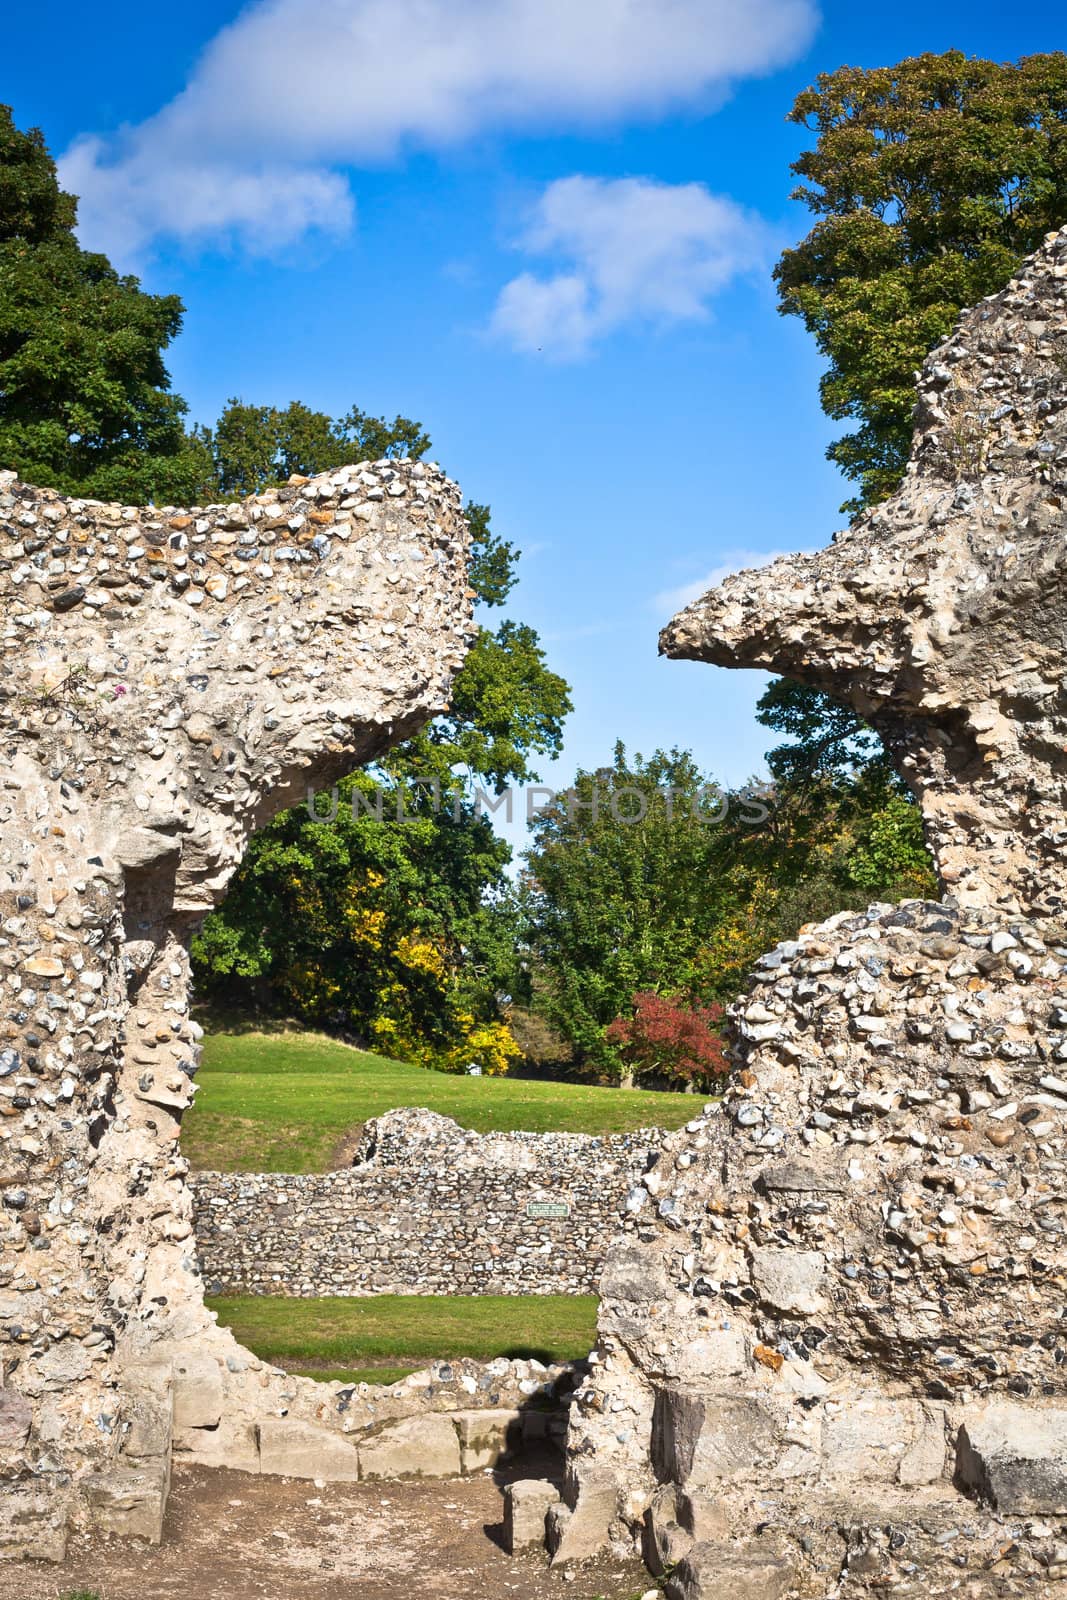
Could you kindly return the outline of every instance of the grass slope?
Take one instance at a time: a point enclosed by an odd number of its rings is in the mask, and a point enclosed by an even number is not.
[[[584,1358],[594,1343],[597,1301],[594,1296],[455,1296],[443,1297],[386,1295],[367,1298],[327,1297],[310,1300],[264,1296],[211,1297],[207,1303],[245,1346],[262,1358],[293,1372],[305,1371],[318,1378],[389,1383],[433,1359],[532,1357],[547,1362]]]
[[[694,1115],[700,1103],[685,1095],[503,1078],[475,1078],[433,1072],[356,1050],[321,1035],[293,1030],[279,1033],[214,1034],[206,1037],[197,1103],[182,1123],[182,1149],[194,1168],[236,1171],[311,1172],[328,1169],[335,1149],[346,1133],[370,1118],[397,1107],[422,1106],[448,1116],[474,1131],[570,1131],[597,1134],[632,1131],[645,1125],[677,1129]]]

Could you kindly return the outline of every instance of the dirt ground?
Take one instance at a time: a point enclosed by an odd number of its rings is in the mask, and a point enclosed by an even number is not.
[[[505,1476],[496,1474],[465,1480],[370,1484],[330,1484],[319,1490],[310,1482],[188,1467],[175,1470],[162,1546],[112,1539],[73,1539],[63,1566],[28,1563],[0,1567],[0,1600],[55,1600],[86,1589],[106,1600],[423,1600],[633,1600],[649,1588],[649,1579],[638,1566],[609,1563],[551,1574],[537,1551],[509,1558],[500,1543]],[[519,1476],[545,1475],[526,1464]]]

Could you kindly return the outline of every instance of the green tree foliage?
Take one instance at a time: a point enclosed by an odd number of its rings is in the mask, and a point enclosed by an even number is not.
[[[801,244],[784,252],[775,271],[782,311],[801,316],[829,364],[821,383],[822,406],[831,418],[856,420],[860,426],[835,442],[827,452],[859,490],[844,508],[853,513],[890,495],[901,480],[910,445],[915,373],[931,348],[949,334],[961,309],[1000,289],[1047,232],[1067,221],[1067,53],[1053,52],[1002,64],[951,52],[909,58],[889,68],[845,68],[823,75],[797,98],[790,116],[817,137],[792,168],[804,181],[794,192],[819,219]]]
[[[629,760],[622,742],[615,744],[612,766],[577,773],[573,786],[535,819],[525,882],[527,933],[535,1006],[594,1069],[616,1076],[622,1063],[618,1047],[606,1038],[606,1028],[629,1007],[636,992],[685,992],[718,896],[718,885],[708,877],[710,818],[720,813],[724,797],[707,782],[688,752],[674,750]]]
[[[215,499],[238,499],[287,481],[292,474],[309,476],[353,463],[393,457],[421,458],[431,443],[419,424],[398,415],[391,424],[353,407],[343,418],[334,419],[295,400],[284,408],[257,406],[231,398],[213,430],[202,430],[199,437],[212,456]]]
[[[183,309],[179,297],[147,295],[133,276],[119,276],[103,255],[82,251],[75,237],[76,199],[60,189],[54,163],[38,130],[18,131],[8,107],[0,105],[0,466],[16,469],[25,480],[80,495],[131,502],[186,502],[194,498],[211,469],[203,444],[185,432],[185,402],[172,392],[162,353],[180,329]]]
[[[935,890],[919,809],[891,764],[878,736],[850,707],[821,692],[791,680],[773,680],[758,703],[757,721],[788,738],[767,753],[767,762],[789,813],[792,833],[798,839],[818,837],[830,812],[850,848],[844,875],[847,883],[888,900]]]
[[[783,787],[801,790],[825,780],[844,785],[859,772],[877,766],[888,773],[887,759],[880,740],[850,707],[819,691],[789,679],[772,680],[757,704],[757,721],[788,738],[768,752],[765,759],[776,782]]]
[[[376,770],[342,784],[336,818],[315,821],[303,806],[284,814],[255,836],[223,906],[208,918],[193,949],[200,984],[217,997],[289,1011],[320,1024],[340,1026],[388,1054],[451,1070],[474,1062],[499,1072],[518,1051],[505,1024],[508,992],[515,982],[516,912],[503,869],[510,856],[469,790],[474,783],[496,789],[533,776],[532,758],[558,752],[570,703],[568,685],[548,668],[534,629],[506,618],[495,630],[482,626],[453,685],[451,709],[388,755]],[[398,417],[392,425],[354,410],[341,424],[293,404],[279,413],[232,402],[209,441],[220,474],[234,487],[259,489],[293,472],[307,474],[382,454],[424,454],[431,442],[419,425]],[[500,607],[513,589],[518,551],[492,532],[489,508],[473,502],[465,508],[473,543],[468,579],[485,607]],[[352,796],[371,795],[372,783],[380,786],[382,818],[362,805],[353,819]]]
[[[515,1050],[501,1022],[496,982],[502,959],[487,891],[500,884],[509,849],[468,803],[436,813],[425,794],[384,792],[369,773],[360,773],[340,784],[334,797],[317,798],[325,819],[315,821],[305,806],[288,811],[257,836],[221,910],[208,918],[192,946],[196,965],[217,990],[246,1002],[262,993],[270,1009],[281,1009],[320,1026],[344,1028],[370,1047],[427,1065],[458,1067],[477,1059],[485,1070],[502,1071]]]
[[[635,1058],[615,1020],[633,1012],[639,995],[656,994],[694,1015],[685,1027],[697,1027],[701,1008],[730,1001],[743,985],[754,958],[777,941],[840,909],[935,891],[916,806],[906,799],[880,759],[854,768],[847,745],[856,730],[841,726],[843,746],[836,756],[820,745],[808,761],[786,760],[788,778],[763,789],[724,793],[702,775],[689,753],[676,750],[630,761],[617,744],[612,767],[577,774],[571,795],[561,797],[536,820],[523,891],[526,924],[522,943],[533,1007],[574,1049],[589,1071],[617,1078]]]

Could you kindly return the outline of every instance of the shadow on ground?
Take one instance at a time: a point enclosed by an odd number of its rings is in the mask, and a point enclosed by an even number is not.
[[[62,1567],[34,1563],[0,1564],[0,1600],[49,1600],[85,1589],[107,1600],[303,1600],[533,1600],[559,1600],[563,1586],[539,1551],[509,1557],[501,1547],[503,1487],[511,1477],[550,1476],[559,1472],[559,1457],[545,1455],[518,1460],[509,1473],[486,1473],[470,1479],[328,1485],[203,1468],[176,1468],[162,1546],[117,1539],[74,1540]],[[567,1600],[630,1600],[647,1586],[647,1575],[636,1565],[608,1561],[579,1569],[566,1587]]]

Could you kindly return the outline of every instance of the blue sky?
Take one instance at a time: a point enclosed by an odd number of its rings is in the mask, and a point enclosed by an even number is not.
[[[242,8],[193,0],[179,8],[120,3],[18,8],[5,22],[6,98],[21,126],[39,125],[82,202],[83,239],[186,303],[185,329],[169,356],[172,378],[198,420],[212,421],[228,398],[407,414],[428,426],[437,457],[471,497],[491,503],[495,528],[526,550],[510,610],[539,629],[552,664],[573,683],[575,706],[555,783],[608,758],[616,736],[640,751],[681,743],[720,779],[737,782],[758,771],[767,736],[752,717],[762,678],[656,659],[656,632],[675,604],[711,574],[828,539],[846,489],[823,455],[833,431],[817,407],[818,358],[804,329],[778,316],[768,272],[778,249],[806,232],[809,214],[787,198],[804,133],[783,121],[795,95],[820,71],[955,47],[1002,60],[1067,44],[1060,6],[899,2],[888,8],[817,0],[271,0]]]

